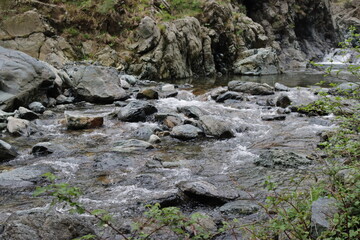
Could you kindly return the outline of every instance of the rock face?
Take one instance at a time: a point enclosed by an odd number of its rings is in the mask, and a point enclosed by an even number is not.
[[[3,21],[0,28],[0,46],[24,52],[35,58],[45,61],[55,66],[61,67],[66,62],[70,59],[74,59],[75,54],[71,46],[64,38],[55,36],[55,31],[44,19],[37,11],[32,10],[9,18]],[[52,38],[48,36],[52,34]]]
[[[133,47],[136,52],[142,55],[137,64],[130,66],[130,71],[136,74],[140,74],[141,78],[153,79],[156,78],[162,79],[191,77],[195,74],[214,74],[215,70],[214,61],[211,48],[211,40],[207,33],[206,29],[201,27],[200,23],[197,18],[189,17],[169,22],[163,23],[159,27],[150,17],[145,17],[141,22],[138,29],[138,41]]]
[[[21,106],[26,106],[39,96],[45,94],[48,89],[54,86],[54,82],[56,75],[47,65],[21,52],[7,49],[0,47],[0,109],[5,110],[13,110]]]
[[[120,76],[116,69],[112,68],[92,65],[68,65],[65,69],[68,74],[70,78],[67,83],[75,92],[76,96],[80,99],[91,102],[111,103],[116,100],[124,100],[128,98],[128,94],[126,93],[124,89],[119,86],[120,82]]]
[[[279,65],[279,60],[274,50],[270,48],[262,48],[258,49],[247,50],[241,54],[244,56],[241,60],[234,62],[234,73],[242,75],[263,75],[278,74],[282,72]]]
[[[103,125],[104,119],[103,115],[101,114],[91,113],[72,111],[67,111],[63,114],[65,114],[67,128],[76,130],[79,129],[85,129],[101,127]]]
[[[112,148],[112,151],[118,152],[129,153],[138,151],[142,151],[148,149],[152,149],[154,148],[152,144],[148,142],[140,140],[135,139],[131,139],[129,140],[125,140],[115,143],[115,147]]]
[[[16,157],[18,154],[14,148],[9,144],[4,141],[0,140],[0,163],[6,161],[10,160]]]

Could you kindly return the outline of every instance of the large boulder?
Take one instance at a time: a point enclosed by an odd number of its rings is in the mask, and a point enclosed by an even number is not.
[[[67,83],[74,91],[75,95],[80,99],[90,102],[101,103],[111,103],[117,100],[124,100],[129,97],[125,90],[119,86],[120,82],[120,75],[118,71],[114,68],[92,65],[81,64],[83,65],[68,65],[64,68],[68,74],[70,78]]]
[[[56,75],[46,64],[31,57],[21,52],[0,47],[0,109],[5,110],[14,110],[21,106],[26,106],[40,96],[45,94],[48,89],[54,86],[54,82]]]
[[[4,161],[6,161],[10,160],[14,158],[18,155],[17,151],[9,144],[7,142],[0,140],[0,163]]]
[[[29,136],[35,132],[36,132],[36,127],[27,120],[17,118],[13,117],[10,117],[6,120],[8,120],[7,124],[7,128],[8,132],[14,135],[19,136]]]
[[[231,138],[235,136],[233,129],[232,131],[231,123],[217,116],[209,115],[204,115],[199,118],[201,127],[203,128],[206,135],[209,135],[218,138],[222,139],[223,138]]]
[[[241,54],[246,57],[241,59],[234,63],[234,73],[244,75],[262,75],[277,74],[281,73],[279,64],[279,60],[274,50],[270,48],[262,48],[258,49],[253,49],[245,51]]]
[[[265,83],[247,82],[236,80],[228,82],[228,86],[229,90],[237,92],[241,92],[250,94],[255,95],[269,95],[274,94],[274,91],[272,87]]]

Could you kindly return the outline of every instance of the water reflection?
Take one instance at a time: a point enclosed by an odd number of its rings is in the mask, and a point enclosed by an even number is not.
[[[252,76],[237,76],[233,75],[229,76],[213,77],[196,77],[184,79],[172,80],[167,80],[166,82],[179,85],[189,84],[193,85],[195,89],[209,89],[220,86],[226,86],[229,81],[236,80],[255,82],[262,83],[266,83],[272,86],[276,83],[280,83],[285,85],[289,87],[308,87],[313,86],[320,82],[325,82],[325,88],[329,83],[338,82],[343,82],[345,78],[350,81],[357,81],[348,75],[343,75],[338,77],[332,76],[324,76],[324,74],[320,72],[287,72],[287,73],[276,75]]]

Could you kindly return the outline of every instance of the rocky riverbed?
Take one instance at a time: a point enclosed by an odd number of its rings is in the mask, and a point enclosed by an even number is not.
[[[1,106],[5,111],[0,112],[1,128],[0,155],[1,159],[0,172],[0,239],[71,239],[85,234],[99,231],[89,216],[72,216],[61,205],[49,211],[50,197],[32,197],[33,190],[48,183],[41,174],[51,172],[58,176],[58,182],[66,182],[81,189],[83,193],[80,201],[90,209],[103,208],[114,214],[118,226],[128,230],[130,223],[144,211],[146,204],[159,203],[163,206],[177,206],[187,213],[200,212],[207,213],[216,224],[222,219],[236,217],[246,220],[261,216],[257,201],[263,201],[266,194],[262,183],[269,176],[282,187],[286,187],[293,178],[297,179],[316,170],[318,165],[314,157],[321,133],[333,128],[332,116],[321,116],[314,114],[299,113],[297,107],[316,100],[318,89],[313,88],[286,86],[269,77],[270,82],[253,82],[234,79],[220,87],[195,88],[190,84],[173,84],[139,80],[134,76],[119,73],[116,69],[83,63],[68,64],[60,71],[16,51],[1,49],[3,62],[2,75],[6,87],[1,86]],[[300,78],[308,75],[304,74],[297,75],[284,75]],[[117,240],[109,231],[106,236]],[[14,71],[22,65],[23,72]]]

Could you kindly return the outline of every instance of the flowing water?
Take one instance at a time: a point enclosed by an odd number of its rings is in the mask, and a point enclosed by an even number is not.
[[[38,176],[28,177],[29,173],[28,167],[35,169],[51,169],[59,178],[59,182],[63,181],[79,187],[84,193],[80,201],[90,208],[105,208],[120,218],[132,217],[144,210],[144,204],[160,202],[166,205],[177,205],[190,212],[203,208],[211,212],[213,207],[198,205],[187,205],[178,201],[179,191],[177,184],[182,181],[206,181],[225,192],[237,193],[241,197],[248,198],[240,188],[260,196],[263,192],[262,182],[270,175],[279,182],[285,184],[297,173],[303,173],[315,168],[315,162],[310,166],[304,166],[297,169],[272,169],[253,165],[254,161],[263,150],[279,148],[306,156],[314,153],[319,140],[318,133],[332,128],[331,116],[325,117],[306,117],[294,112],[288,114],[285,121],[266,122],[261,120],[261,116],[275,114],[280,108],[264,106],[255,103],[275,98],[279,93],[269,96],[248,96],[248,101],[229,101],[218,103],[211,99],[208,93],[212,88],[221,85],[225,86],[229,80],[238,79],[273,84],[278,82],[294,88],[286,93],[293,101],[313,100],[317,97],[304,87],[313,85],[323,79],[322,75],[309,73],[293,73],[276,76],[250,77],[236,77],[216,79],[188,79],[175,82],[180,86],[179,96],[175,98],[166,98],[150,101],[157,107],[159,112],[175,112],[178,106],[197,106],[205,110],[210,114],[218,116],[231,123],[232,127],[236,132],[236,137],[225,140],[210,138],[202,138],[189,141],[181,141],[168,136],[161,136],[162,142],[156,145],[154,149],[120,153],[112,151],[114,144],[120,140],[133,139],[148,139],[148,129],[163,128],[160,124],[154,121],[134,123],[127,123],[108,116],[101,128],[85,130],[69,130],[61,123],[64,116],[64,110],[72,110],[111,113],[117,108],[113,105],[95,105],[87,103],[59,106],[53,109],[54,116],[43,116],[35,122],[38,127],[37,133],[29,137],[14,137],[3,134],[4,139],[19,149],[20,156],[13,160],[0,166],[2,174],[18,170],[20,175],[13,186],[1,187],[0,205],[0,222],[5,220],[12,213],[19,210],[48,206],[49,199],[32,197],[33,188],[43,182]],[[51,155],[36,157],[30,154],[31,147],[37,143],[45,141],[54,143],[60,150]]]

